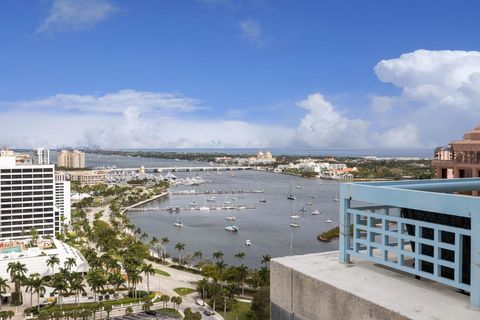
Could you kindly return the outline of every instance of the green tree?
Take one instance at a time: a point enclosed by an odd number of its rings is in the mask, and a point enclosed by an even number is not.
[[[268,287],[262,287],[255,293],[251,308],[251,309],[255,314],[257,319],[270,319],[270,288]]]
[[[72,267],[76,266],[77,264],[76,259],[72,257],[69,257],[64,263],[65,268],[66,268],[71,272]]]
[[[55,268],[54,270],[55,265],[59,265],[60,263],[60,261],[57,255],[53,255],[48,259],[46,263],[47,265],[48,266],[52,268],[52,274],[56,273],[55,272]]]
[[[12,297],[12,303],[15,305],[21,305],[23,302],[21,291],[21,286],[26,273],[28,271],[25,265],[17,261],[18,262],[12,262],[8,263],[7,268],[7,272],[9,272],[11,280],[14,284],[15,290],[15,297]]]
[[[2,306],[2,301],[4,296],[3,296],[6,292],[6,291],[9,287],[7,283],[7,279],[4,279],[0,277],[0,311]]]
[[[155,270],[152,265],[153,264],[146,264],[142,266],[142,271],[145,275],[147,280],[147,290],[148,294],[150,294],[149,279],[150,276],[155,274]]]
[[[178,257],[178,261],[181,266],[182,264],[181,255],[181,251],[185,250],[185,244],[180,242],[179,242],[175,245],[175,249],[179,252]]]
[[[110,313],[113,309],[113,306],[110,304],[106,304],[104,307],[104,311],[107,312],[107,318],[110,318]]]
[[[40,308],[40,304],[39,301],[40,295],[41,295],[45,294],[46,290],[45,285],[45,281],[43,277],[39,277],[35,280],[34,285],[34,291],[37,295],[37,310],[41,309]]]
[[[236,254],[235,253],[235,258],[236,258],[241,262],[244,258],[245,260],[246,255],[245,252],[240,252]]]
[[[97,300],[97,293],[98,291],[103,289],[106,283],[106,281],[102,272],[98,269],[92,269],[87,273],[86,278],[87,282],[91,289],[94,293],[94,297],[95,303]]]
[[[222,251],[217,251],[213,253],[213,258],[217,260],[217,262],[222,261],[223,261],[223,259],[224,255]]]
[[[245,265],[241,264],[237,269],[238,279],[239,277],[239,282],[241,283],[242,295],[244,295],[244,293],[245,281],[248,276],[248,269]]]

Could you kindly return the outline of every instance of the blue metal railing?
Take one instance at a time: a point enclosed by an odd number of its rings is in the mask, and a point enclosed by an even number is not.
[[[470,303],[476,307],[480,307],[480,198],[462,195],[443,193],[434,191],[455,190],[455,188],[463,192],[468,189],[480,191],[480,179],[448,180],[407,181],[370,183],[350,183],[341,185],[340,214],[340,262],[349,263],[351,257],[371,261],[400,271],[432,280],[470,293]],[[438,222],[428,222],[403,214],[404,210],[427,212],[435,217],[446,216],[468,221],[468,226],[454,226]],[[352,206],[356,201],[372,204],[371,206]],[[465,256],[465,252],[469,252],[471,256]],[[419,187],[425,184],[425,190]]]

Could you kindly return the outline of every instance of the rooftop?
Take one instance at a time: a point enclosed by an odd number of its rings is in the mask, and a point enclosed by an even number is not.
[[[316,287],[326,284],[342,291],[391,311],[397,314],[412,319],[463,320],[480,319],[479,312],[469,307],[469,297],[437,282],[423,279],[418,281],[411,275],[391,270],[368,261],[352,258],[352,264],[339,264],[339,251],[321,253],[278,258],[272,259],[272,269],[275,273],[275,265],[279,264],[308,277],[319,283]],[[272,301],[280,299],[280,293],[276,294],[275,291],[285,291],[281,283],[272,283]],[[293,310],[295,314],[301,315],[302,310]],[[307,291],[306,286],[298,289]],[[293,308],[301,306],[292,304]],[[325,292],[317,292],[318,296]]]

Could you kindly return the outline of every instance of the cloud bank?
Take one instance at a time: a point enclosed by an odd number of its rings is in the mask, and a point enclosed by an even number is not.
[[[381,81],[399,88],[397,95],[381,95],[369,94],[370,105],[355,113],[362,116],[352,116],[352,106],[341,108],[332,103],[320,92],[314,92],[291,106],[291,113],[300,116],[297,126],[273,125],[235,119],[235,113],[214,117],[204,114],[210,108],[202,100],[176,93],[140,91],[129,89],[99,94],[58,94],[37,99],[0,102],[0,114],[2,121],[0,128],[0,146],[23,147],[71,145],[76,146],[99,146],[105,148],[176,148],[216,148],[293,147],[324,148],[405,148],[428,147],[444,144],[461,136],[463,132],[477,125],[480,118],[480,52],[418,50],[396,58],[380,61],[373,70]]]

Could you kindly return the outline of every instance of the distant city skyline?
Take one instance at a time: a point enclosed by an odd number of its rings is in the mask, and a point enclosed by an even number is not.
[[[99,146],[103,148],[360,148],[432,148],[460,138],[464,132],[480,124],[480,50],[477,38],[480,23],[475,15],[480,5],[473,1],[397,1],[324,1],[214,0],[158,1],[72,0],[49,0],[45,1],[7,1],[0,4],[0,40],[3,45],[0,55],[0,147],[21,148],[69,146]]]

